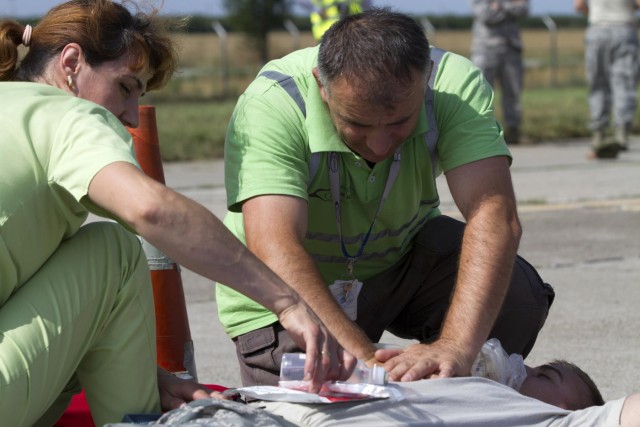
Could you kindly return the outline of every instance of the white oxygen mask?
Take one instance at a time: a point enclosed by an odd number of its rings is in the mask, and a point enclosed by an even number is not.
[[[471,376],[482,377],[490,379],[512,388],[518,392],[527,375],[522,355],[516,354],[508,355],[501,345],[500,341],[494,337],[486,342],[472,365],[471,372]]]

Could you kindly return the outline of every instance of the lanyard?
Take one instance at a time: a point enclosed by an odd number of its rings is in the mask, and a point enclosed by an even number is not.
[[[388,178],[384,188],[383,194],[380,200],[376,211],[370,226],[355,256],[349,254],[343,239],[340,194],[339,159],[339,155],[335,152],[331,152],[329,158],[329,167],[331,191],[332,198],[336,214],[336,219],[341,245],[341,249],[343,254],[348,261],[347,272],[348,276],[352,276],[354,264],[362,254],[365,247],[370,237],[375,222],[384,203],[388,197],[393,186],[399,174],[401,157],[400,148],[394,153],[394,157],[390,168]]]

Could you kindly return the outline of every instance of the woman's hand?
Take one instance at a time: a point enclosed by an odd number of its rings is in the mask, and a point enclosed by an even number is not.
[[[218,392],[212,390],[192,380],[187,380],[179,378],[159,366],[157,369],[158,385],[162,410],[166,411],[178,408],[183,405],[194,400],[208,398],[212,398],[229,400],[229,398]]]
[[[306,352],[305,373],[305,380],[311,381],[309,392],[317,393],[325,381],[334,380],[344,380],[349,376],[356,364],[356,358],[342,348],[319,319],[301,299],[297,304],[292,305],[278,314],[279,321],[291,336],[296,344]]]

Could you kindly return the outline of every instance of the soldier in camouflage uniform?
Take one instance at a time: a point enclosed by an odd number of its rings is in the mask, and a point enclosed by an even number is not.
[[[528,15],[529,4],[528,0],[472,0],[474,19],[473,25],[472,60],[482,71],[488,82],[493,86],[497,79],[501,88],[505,139],[508,144],[515,144],[519,142],[521,115],[520,95],[523,87],[524,69],[522,57],[522,46],[518,24],[518,20]]]
[[[628,138],[636,108],[636,84],[638,64],[638,37],[635,22],[635,10],[640,6],[640,0],[574,0],[574,5],[577,11],[588,15],[589,24],[585,39],[585,58],[586,72],[589,90],[590,128],[593,132],[592,147],[595,156],[601,158],[615,158],[620,150],[627,150]],[[613,139],[606,139],[611,114],[614,127]]]

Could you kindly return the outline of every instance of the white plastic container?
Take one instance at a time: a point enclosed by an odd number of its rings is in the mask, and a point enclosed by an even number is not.
[[[293,384],[290,382],[299,382],[303,381],[304,375],[304,367],[306,355],[302,353],[285,353],[282,358],[280,374],[280,385],[292,388],[299,388],[297,387],[289,387]],[[382,366],[375,365],[370,368],[363,362],[359,360],[351,376],[342,383],[357,384],[362,384],[383,385],[387,383],[388,378],[387,373]]]

